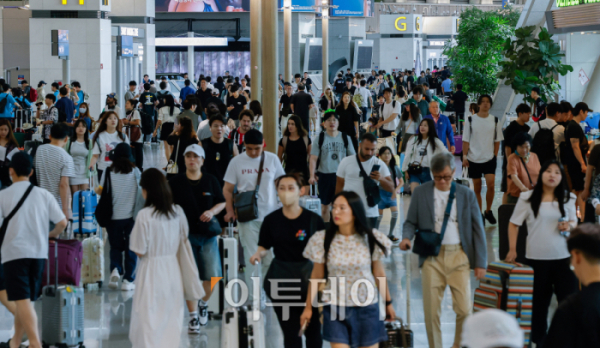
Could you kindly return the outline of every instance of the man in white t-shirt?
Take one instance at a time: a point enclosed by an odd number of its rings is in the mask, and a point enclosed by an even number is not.
[[[11,344],[19,347],[24,333],[26,333],[32,347],[41,347],[36,314],[33,304],[39,295],[45,262],[48,257],[49,242],[48,238],[56,238],[67,227],[67,220],[54,196],[45,189],[31,185],[29,179],[32,173],[32,161],[30,156],[22,151],[12,157],[9,170],[9,174],[13,182],[11,186],[4,190],[0,196],[0,220],[6,232],[0,253],[2,257],[3,278],[0,282],[0,293],[5,292],[5,296],[11,305],[9,309],[15,316],[14,327],[14,334],[11,339]],[[47,230],[50,224],[54,225],[52,231]],[[19,208],[18,203],[24,198]]]
[[[486,200],[486,209],[483,215],[491,224],[496,224],[496,220],[491,210],[494,198],[495,184],[495,177],[497,162],[497,155],[500,143],[503,139],[502,124],[497,117],[488,113],[493,104],[491,96],[485,94],[480,96],[478,100],[479,112],[465,120],[463,138],[463,167],[468,167],[468,176],[473,180],[474,190],[481,210],[483,201],[481,197],[482,183],[481,177],[484,176],[487,185]]]
[[[394,188],[389,169],[383,161],[374,156],[377,149],[377,139],[372,133],[366,133],[361,136],[358,154],[355,156],[349,156],[343,159],[338,167],[337,173],[336,190],[336,194],[342,191],[353,191],[359,195],[364,205],[366,211],[366,215],[372,227],[376,227],[379,214],[377,203],[373,206],[369,206],[363,184],[364,180],[358,163],[359,158],[365,173],[372,179],[379,183],[380,187],[389,192],[393,192]]]
[[[385,100],[384,104],[380,108],[379,114],[380,118],[379,123],[375,127],[380,129],[380,137],[385,138],[391,136],[396,129],[399,124],[400,119],[398,117],[401,111],[401,103],[396,101],[397,100],[392,100],[392,92],[391,88],[386,88],[383,93]]]
[[[363,79],[360,83],[360,86],[356,93],[359,93],[362,97],[363,102],[360,108],[362,115],[362,122],[367,122],[370,116],[370,112],[372,107],[374,107],[373,101],[371,93],[366,86],[367,82]]]
[[[277,192],[274,180],[285,173],[279,159],[275,154],[263,150],[263,135],[259,130],[251,129],[244,136],[245,152],[233,158],[230,162],[224,177],[224,184],[223,193],[226,200],[226,210],[225,221],[231,221],[237,217],[234,205],[234,189],[237,185],[238,194],[255,190],[257,183],[261,158],[264,158],[263,171],[261,176],[257,202],[258,208],[258,217],[251,221],[238,223],[239,236],[246,260],[246,264],[252,268],[249,259],[257,250],[260,230],[264,217],[278,208]],[[262,259],[262,274],[266,274],[272,259],[272,253]],[[251,277],[252,271],[245,271],[246,285],[251,288],[252,284]],[[250,300],[254,299],[254,293],[250,291]]]
[[[559,124],[558,123],[561,114],[560,111],[560,105],[556,103],[550,103],[546,109],[546,118],[540,121],[534,123],[531,127],[529,134],[533,140],[540,129],[548,129],[552,130],[554,138],[555,148],[557,158],[560,158],[559,155],[560,144],[565,141],[565,127]]]
[[[440,323],[441,306],[445,291],[448,286],[452,294],[453,309],[456,313],[456,325],[453,348],[460,347],[463,323],[472,311],[472,304],[470,278],[470,269],[474,269],[477,281],[486,275],[487,253],[486,236],[477,200],[474,193],[467,187],[453,182],[456,166],[454,156],[447,151],[433,156],[430,167],[434,180],[418,186],[413,192],[410,204],[403,227],[403,238],[400,246],[400,250],[411,250],[412,240],[419,231],[430,231],[443,234],[438,256],[419,254],[419,264],[421,268],[423,295],[423,307],[429,347],[446,347],[450,346],[447,342],[443,344]],[[452,192],[454,196],[450,209],[450,213],[444,230],[445,215]]]

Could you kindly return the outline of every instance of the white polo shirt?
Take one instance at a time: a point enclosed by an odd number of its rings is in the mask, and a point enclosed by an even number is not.
[[[49,191],[39,187],[34,187],[30,194],[26,199],[21,207],[9,222],[4,240],[0,252],[2,256],[2,263],[24,258],[43,259],[48,259],[48,243],[50,222],[55,224],[66,218],[57,201]],[[0,200],[0,224],[8,216],[20,200],[30,185],[29,181],[15,183],[6,189],[1,191]]]

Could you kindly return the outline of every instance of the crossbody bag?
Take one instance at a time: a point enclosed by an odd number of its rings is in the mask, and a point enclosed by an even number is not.
[[[420,230],[416,232],[413,249],[413,252],[423,257],[438,256],[441,249],[442,243],[450,216],[453,203],[455,198],[456,188],[456,183],[452,181],[449,197],[444,216],[441,232],[439,233],[432,230]]]
[[[414,162],[410,163],[407,171],[409,175],[414,176],[420,175],[422,173],[423,167],[422,169],[422,164],[425,154],[422,154],[420,162]],[[415,148],[417,147],[417,143],[416,140],[413,146],[413,156],[415,152]],[[426,152],[429,144],[429,138],[425,148]]]
[[[258,206],[258,196],[265,158],[265,154],[263,150],[261,158],[255,190],[251,191],[243,192],[237,194],[234,198],[234,209],[235,207],[238,222],[248,222],[257,219],[259,215]]]
[[[22,197],[17,204],[9,214],[6,218],[5,217],[0,228],[0,245],[2,245],[6,232],[8,225],[10,221],[18,211],[21,207],[26,199],[29,195],[34,187],[34,185],[30,184],[28,188]]]
[[[522,157],[519,156],[527,174],[528,178],[530,182],[531,186],[533,186],[533,183],[529,172],[525,162]]]
[[[178,157],[178,153],[180,142],[181,139],[178,139],[176,151],[175,161],[171,160],[169,162],[166,169],[166,173],[169,174],[178,174],[179,171],[177,161]]]
[[[369,175],[365,171],[362,165],[357,153],[356,158],[361,174],[363,177],[363,185],[365,193],[367,199],[367,203],[369,207],[374,207],[380,202],[381,198],[380,193],[379,186],[375,180],[371,179]]]

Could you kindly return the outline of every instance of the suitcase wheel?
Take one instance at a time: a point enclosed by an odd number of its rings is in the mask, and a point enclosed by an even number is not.
[[[99,289],[102,288],[103,282],[104,281],[101,281],[97,282]]]

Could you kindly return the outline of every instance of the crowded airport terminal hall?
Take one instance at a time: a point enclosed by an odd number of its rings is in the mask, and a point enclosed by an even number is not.
[[[0,0],[0,348],[600,348],[600,0]]]

